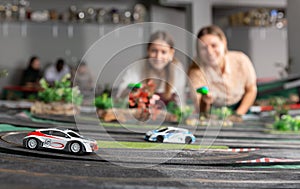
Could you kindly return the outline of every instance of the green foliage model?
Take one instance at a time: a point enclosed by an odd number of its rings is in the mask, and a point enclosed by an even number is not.
[[[227,117],[233,114],[233,111],[229,108],[225,106],[223,107],[217,107],[219,108],[213,107],[211,109],[211,114],[217,116],[218,119],[222,119]]]
[[[180,122],[185,120],[192,114],[193,110],[193,109],[187,106],[183,108],[178,107],[174,102],[169,102],[167,105],[167,112],[168,112],[175,115],[177,117],[177,121]]]
[[[273,127],[275,130],[282,131],[292,131],[296,132],[299,131],[300,127],[300,118],[298,117],[293,117],[290,115],[288,115],[288,111],[289,109],[287,101],[287,99],[282,97],[274,97],[270,99],[270,105],[272,105],[274,109],[275,113],[275,122],[273,123]]]
[[[0,78],[5,77],[8,75],[8,71],[5,69],[0,69]]]
[[[275,118],[276,120],[280,119],[281,115],[283,115],[287,114],[289,109],[287,105],[287,99],[282,97],[275,97],[277,96],[270,98],[270,105],[273,106],[275,113]]]
[[[52,87],[51,88],[44,78],[40,80],[40,86],[41,86],[43,90],[38,93],[38,99],[46,103],[55,102],[59,102],[59,101],[68,103],[72,103],[72,102],[77,105],[79,105],[82,103],[83,97],[80,93],[78,87],[71,87],[70,74],[68,74],[63,77],[61,81],[55,81],[54,86]]]
[[[300,117],[297,117],[293,118],[292,116],[288,115],[284,115],[280,117],[282,118],[277,120],[273,123],[273,127],[275,130],[284,131],[299,131],[300,125]]]
[[[107,93],[104,93],[99,96],[95,98],[95,102],[94,103],[97,108],[102,109],[107,109],[112,108],[112,100],[110,96],[109,98]]]

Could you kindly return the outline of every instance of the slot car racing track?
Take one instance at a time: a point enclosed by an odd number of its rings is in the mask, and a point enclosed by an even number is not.
[[[203,188],[219,188],[224,187],[235,188],[239,187],[254,188],[300,188],[300,173],[299,169],[300,161],[299,145],[300,139],[299,135],[281,135],[267,134],[259,123],[243,123],[245,124],[222,129],[214,145],[226,145],[230,149],[209,149],[204,151],[187,149],[177,150],[110,148],[101,148],[94,153],[79,155],[50,150],[30,150],[22,147],[22,138],[29,132],[20,130],[16,131],[1,132],[0,149],[0,188],[42,188],[97,188]],[[135,141],[143,142],[144,130],[142,127],[139,132],[132,132],[124,128],[106,127],[103,133],[97,129],[98,134],[95,133],[96,124],[86,124],[86,130],[82,131],[85,136],[100,140]],[[24,126],[29,126],[30,120],[25,121],[14,114],[0,115],[0,122]],[[199,127],[195,132],[196,137],[200,138],[203,134],[203,128]],[[49,123],[39,123],[39,127],[49,127]],[[61,123],[58,127],[72,127],[68,124]],[[109,134],[109,138],[105,133]]]

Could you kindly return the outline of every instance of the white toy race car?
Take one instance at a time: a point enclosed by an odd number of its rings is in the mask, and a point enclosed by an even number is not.
[[[157,142],[161,142],[180,143],[185,143],[187,144],[194,143],[196,140],[195,136],[189,131],[187,129],[171,127],[164,127],[156,130],[148,131],[145,136],[145,140],[150,141]]]
[[[51,128],[47,129],[38,129],[29,133],[28,134],[27,136],[23,138],[23,146],[26,148],[32,149],[45,148],[52,149],[63,150],[77,154],[85,152],[92,152],[98,150],[98,148],[96,140],[86,138],[76,132],[72,130],[66,129]]]

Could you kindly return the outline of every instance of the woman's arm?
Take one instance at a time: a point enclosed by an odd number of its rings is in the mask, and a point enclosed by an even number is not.
[[[199,112],[200,111],[199,107],[201,99],[201,95],[196,93],[196,89],[198,86],[197,82],[198,74],[197,75],[196,70],[190,70],[188,74],[189,78],[188,80],[189,88],[189,96],[192,98],[194,105],[195,112]]]
[[[196,68],[190,69],[188,74],[189,76],[190,95],[192,97],[195,107],[195,111],[198,112],[205,112],[209,110],[210,106],[209,102],[212,100],[210,95],[202,95],[196,92],[196,89],[203,86],[207,86],[207,83],[205,79],[204,78],[203,74],[199,68],[198,67]]]
[[[213,104],[213,96],[210,94],[205,94],[207,95],[202,95],[200,99],[200,105],[199,110],[200,108],[200,113],[204,113],[209,112],[209,111],[211,107],[212,102]]]
[[[256,98],[257,92],[257,88],[256,84],[249,85],[251,86],[246,87],[244,96],[243,97],[239,107],[237,108],[236,113],[236,114],[241,115],[243,115],[247,113],[247,112],[254,102]]]
[[[245,115],[254,102],[256,98],[257,93],[256,76],[255,70],[251,61],[249,57],[243,53],[242,53],[240,57],[239,57],[241,62],[242,62],[244,73],[246,73],[247,77],[245,85],[245,92],[242,99],[239,107],[237,108],[236,113],[236,114],[241,115]]]

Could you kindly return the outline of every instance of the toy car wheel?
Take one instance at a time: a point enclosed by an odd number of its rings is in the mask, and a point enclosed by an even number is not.
[[[157,136],[157,142],[158,142],[162,143],[164,139],[164,137],[162,136]]]
[[[81,152],[81,144],[77,142],[74,142],[70,144],[70,150],[71,152],[76,154]]]
[[[192,140],[191,137],[186,137],[185,142],[187,144],[191,144]]]
[[[27,141],[27,146],[26,144],[27,148],[32,149],[37,149],[39,144],[38,140],[34,138],[29,138]]]

